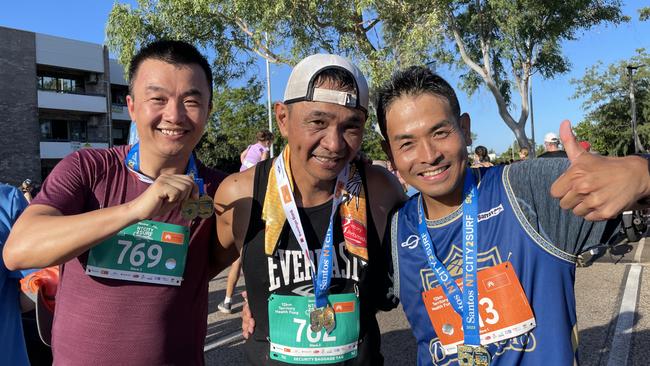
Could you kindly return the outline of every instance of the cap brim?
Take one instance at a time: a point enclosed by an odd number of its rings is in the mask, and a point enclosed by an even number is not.
[[[38,332],[40,338],[43,343],[51,347],[51,335],[53,320],[54,312],[47,303],[45,299],[45,294],[43,290],[43,286],[39,287],[39,288],[36,300],[36,316]]]

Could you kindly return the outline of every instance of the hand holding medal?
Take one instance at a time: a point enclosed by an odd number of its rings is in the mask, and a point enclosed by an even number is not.
[[[206,219],[213,215],[214,211],[213,199],[205,193],[203,178],[193,178],[199,189],[199,198],[197,199],[189,198],[188,200],[184,201],[181,207],[181,216],[187,220],[192,220],[198,217]]]

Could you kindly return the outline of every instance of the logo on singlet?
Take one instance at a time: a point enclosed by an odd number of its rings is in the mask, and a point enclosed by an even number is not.
[[[271,292],[285,286],[289,286],[309,281],[308,283],[294,289],[301,293],[313,292],[312,285],[311,266],[309,261],[302,250],[288,250],[278,249],[276,255],[267,257],[267,265],[269,277],[269,291]],[[360,268],[366,267],[366,262],[355,256],[348,254],[344,241],[337,245],[333,246],[335,255],[332,256],[332,278],[343,278],[352,280],[358,283]],[[317,264],[320,256],[320,250],[310,251],[310,255]]]
[[[481,213],[478,214],[478,222],[480,222],[489,219],[498,215],[504,211],[504,207],[501,203],[500,205],[485,212]]]
[[[419,236],[417,235],[410,235],[405,241],[401,243],[401,247],[410,249],[414,249],[418,246],[419,240]]]

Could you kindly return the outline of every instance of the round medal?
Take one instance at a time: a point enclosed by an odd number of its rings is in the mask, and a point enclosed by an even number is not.
[[[328,334],[332,332],[332,331],[335,327],[336,322],[335,321],[335,314],[334,309],[330,306],[328,306],[324,308],[323,313],[323,326]]]
[[[206,219],[212,216],[214,212],[214,206],[213,201],[211,197],[207,195],[204,195],[199,198],[198,203],[198,216],[204,219]]]
[[[323,325],[323,313],[322,309],[317,308],[313,310],[312,310],[310,314],[310,329],[315,333],[319,332],[322,329]]]
[[[198,210],[199,206],[197,201],[192,199],[183,202],[182,206],[181,207],[181,216],[186,220],[192,220],[197,217],[198,213]]]

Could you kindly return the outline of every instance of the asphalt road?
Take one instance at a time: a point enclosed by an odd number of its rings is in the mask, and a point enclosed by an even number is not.
[[[643,281],[650,271],[650,238],[646,249],[645,238],[638,243],[618,246],[614,254],[608,253],[589,266],[576,269],[576,298],[578,318],[580,360],[582,365],[615,366],[650,365],[650,290],[650,281]],[[236,291],[234,313],[230,315],[217,312],[217,305],[223,298],[227,272],[225,271],[210,283],[210,295],[208,335],[206,341],[206,364],[227,366],[246,364],[242,348],[243,341],[239,334],[241,322],[239,318],[242,300],[240,293],[244,288],[241,278]],[[382,352],[388,365],[415,365],[416,350],[415,342],[401,307],[388,313],[380,313],[378,317],[382,336]]]

